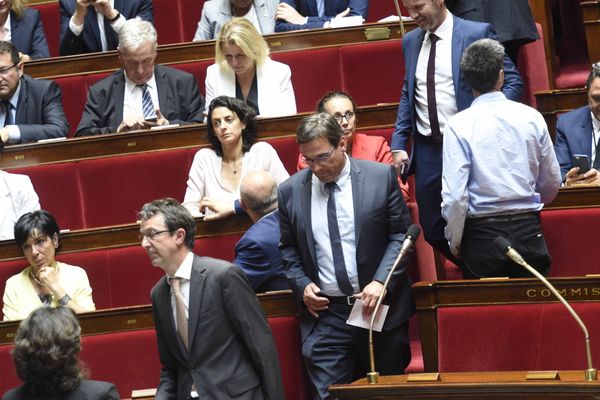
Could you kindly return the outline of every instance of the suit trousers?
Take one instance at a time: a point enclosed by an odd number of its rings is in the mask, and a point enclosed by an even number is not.
[[[528,263],[540,273],[546,274],[550,266],[551,259],[541,228],[539,213],[526,213],[513,216],[501,216],[486,218],[470,218],[466,220],[461,246],[461,251],[463,259],[463,274],[466,279],[472,278],[493,277],[530,278],[533,274],[507,257],[504,253],[493,246],[493,241],[500,235],[509,241],[514,249],[519,252]]]
[[[316,392],[315,399],[330,400],[328,386],[332,384],[349,383],[361,377],[365,377],[369,369],[368,330],[348,325],[346,323],[352,307],[344,304],[330,304],[328,309],[319,313],[319,317],[312,331],[305,339],[302,345],[302,352],[306,369],[310,379]],[[376,369],[381,375],[393,375],[402,374],[411,359],[411,354],[408,330],[408,321],[397,327],[380,333],[374,332],[374,342]]]

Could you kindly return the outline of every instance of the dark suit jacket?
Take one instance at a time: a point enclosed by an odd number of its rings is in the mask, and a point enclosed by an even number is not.
[[[308,22],[302,25],[292,24],[282,20],[276,20],[275,32],[289,31],[293,30],[322,28],[324,23],[330,20],[338,14],[350,7],[350,11],[349,16],[361,15],[366,21],[368,10],[368,0],[325,0],[324,3],[325,10],[324,11],[325,17],[319,17],[318,12],[317,5],[315,0],[280,0],[294,7],[303,17],[308,17]],[[370,0],[373,1],[382,1],[380,0]]]
[[[19,127],[21,135],[21,143],[33,142],[41,139],[66,137],[69,130],[69,126],[64,113],[62,103],[62,94],[60,89],[57,84],[49,80],[35,79],[23,73],[20,83],[20,89],[15,118],[15,124]]]
[[[79,386],[79,387],[65,397],[34,396],[23,386],[12,389],[4,394],[1,400],[118,400],[120,398],[115,385],[107,382],[87,380],[83,380]]]
[[[374,280],[384,282],[399,252],[407,230],[411,222],[408,210],[400,192],[395,172],[391,166],[364,160],[350,159],[352,190],[354,205],[356,256],[359,284],[361,289]],[[319,287],[318,270],[311,220],[311,183],[312,171],[304,168],[279,186],[279,206],[281,235],[280,246],[288,279],[293,292],[303,311],[300,320],[303,339],[307,336],[313,328],[315,320],[302,303],[304,288],[313,281]],[[407,259],[398,268],[384,303],[391,305],[384,326],[384,330],[389,330],[408,320],[414,309],[409,279],[406,274]]]
[[[170,287],[165,276],[152,289],[151,297],[160,358],[163,365],[159,384],[155,398],[163,400],[187,398],[194,382],[201,399],[225,399],[256,400],[261,399],[278,400],[284,398],[279,362],[272,334],[262,309],[243,272],[237,267],[225,261],[195,255],[191,274],[189,308],[189,331],[190,349],[188,353],[176,331],[171,304]]]
[[[587,105],[569,112],[559,115],[556,127],[556,131],[555,152],[561,169],[561,173],[564,181],[566,173],[572,168],[572,155],[577,154],[586,154],[590,159],[590,164],[594,163],[591,158],[592,150],[592,134],[593,130],[591,112]]]
[[[59,54],[62,56],[93,52],[101,52],[102,50],[99,28],[97,18],[97,14],[94,7],[90,6],[84,20],[84,27],[82,33],[77,37],[69,28],[69,21],[75,12],[76,6],[76,0],[60,0],[61,26]],[[153,23],[153,9],[151,0],[114,0],[114,9],[118,10],[127,20],[138,16],[142,19]],[[106,34],[107,44],[108,50],[116,50],[118,43],[118,36],[111,27],[108,20],[104,17],[104,26]]]
[[[196,79],[190,74],[173,68],[155,65],[155,78],[157,86],[159,101],[159,107],[164,117],[174,124],[203,123],[204,98],[200,95]],[[87,100],[81,120],[77,129],[76,136],[84,136],[111,133],[115,133],[123,118],[123,111],[125,84],[125,77],[122,68],[89,88]]]
[[[281,253],[278,246],[280,237],[279,218],[279,211],[274,212],[262,218],[250,227],[237,243],[235,247],[235,251],[236,257],[233,263],[239,266],[245,273],[248,278],[253,289],[257,292],[261,292],[290,289],[283,266]]]
[[[426,31],[418,28],[406,34],[403,43],[403,51],[406,64],[405,78],[391,146],[392,150],[407,150],[410,134],[416,131],[415,89],[416,83],[415,75],[419,53],[424,39]],[[497,39],[492,25],[464,20],[454,16],[454,22],[452,40],[452,69],[457,108],[459,112],[470,106],[474,98],[471,88],[467,84],[460,71],[460,59],[465,48],[475,41],[484,38]],[[505,54],[504,63],[505,82],[502,91],[508,99],[518,101],[522,95],[524,83],[511,60]]]
[[[529,4],[528,0],[446,0],[446,4],[449,10],[456,16],[473,21],[486,22],[493,25],[498,36],[499,41],[504,42],[514,41],[524,44],[538,39],[539,37]]]
[[[40,14],[38,10],[30,8],[25,8],[21,19],[18,19],[12,10],[10,13],[11,21],[11,41],[15,46],[19,52],[29,55],[33,59],[45,58],[50,57],[48,46],[42,23],[40,19]]]

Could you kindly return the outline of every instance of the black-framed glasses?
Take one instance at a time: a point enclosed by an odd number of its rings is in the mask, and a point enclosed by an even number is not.
[[[344,114],[335,114],[334,117],[337,122],[340,123],[344,120],[345,118],[348,123],[355,115],[355,113],[349,111]]]
[[[15,68],[18,64],[19,63],[15,63],[15,64],[6,67],[0,68],[0,75],[4,76],[5,75],[9,73],[11,69]]]
[[[319,164],[326,161],[331,155],[336,147],[338,145],[334,145],[328,152],[323,154],[319,155],[313,159],[307,157],[303,155],[302,159],[305,163],[310,165],[313,164]]]
[[[168,232],[170,233],[172,231],[168,229],[164,229],[166,230],[155,231],[151,231],[147,233],[140,233],[138,237],[139,241],[141,242],[146,238],[149,240],[154,240],[155,236],[159,235],[160,234]]]

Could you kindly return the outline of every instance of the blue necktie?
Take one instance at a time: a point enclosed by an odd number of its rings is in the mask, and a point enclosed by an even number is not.
[[[141,88],[143,93],[142,96],[142,104],[143,116],[145,120],[155,119],[157,116],[155,110],[148,88],[148,84],[136,85]]]
[[[327,213],[329,233],[333,257],[335,273],[338,285],[343,294],[347,296],[353,295],[354,291],[347,274],[344,258],[340,233],[337,218],[335,195],[335,189],[339,186],[334,182],[330,182],[325,185],[329,192],[329,196],[327,204]]]
[[[318,15],[319,17],[323,17],[325,16],[324,7],[324,0],[316,0]]]
[[[11,125],[15,124],[14,123],[12,115],[12,104],[7,100],[3,100],[2,103],[4,107],[5,113],[4,126]]]

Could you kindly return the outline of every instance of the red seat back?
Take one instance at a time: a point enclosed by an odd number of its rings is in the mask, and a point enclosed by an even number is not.
[[[63,107],[70,129],[68,137],[73,137],[78,125],[86,103],[87,95],[86,76],[83,75],[76,76],[60,77],[53,80],[61,87],[63,98]]]
[[[46,2],[48,3],[35,4],[30,7],[39,10],[41,19],[48,45],[51,57],[58,57],[59,53],[60,22],[60,9],[59,2]]]

